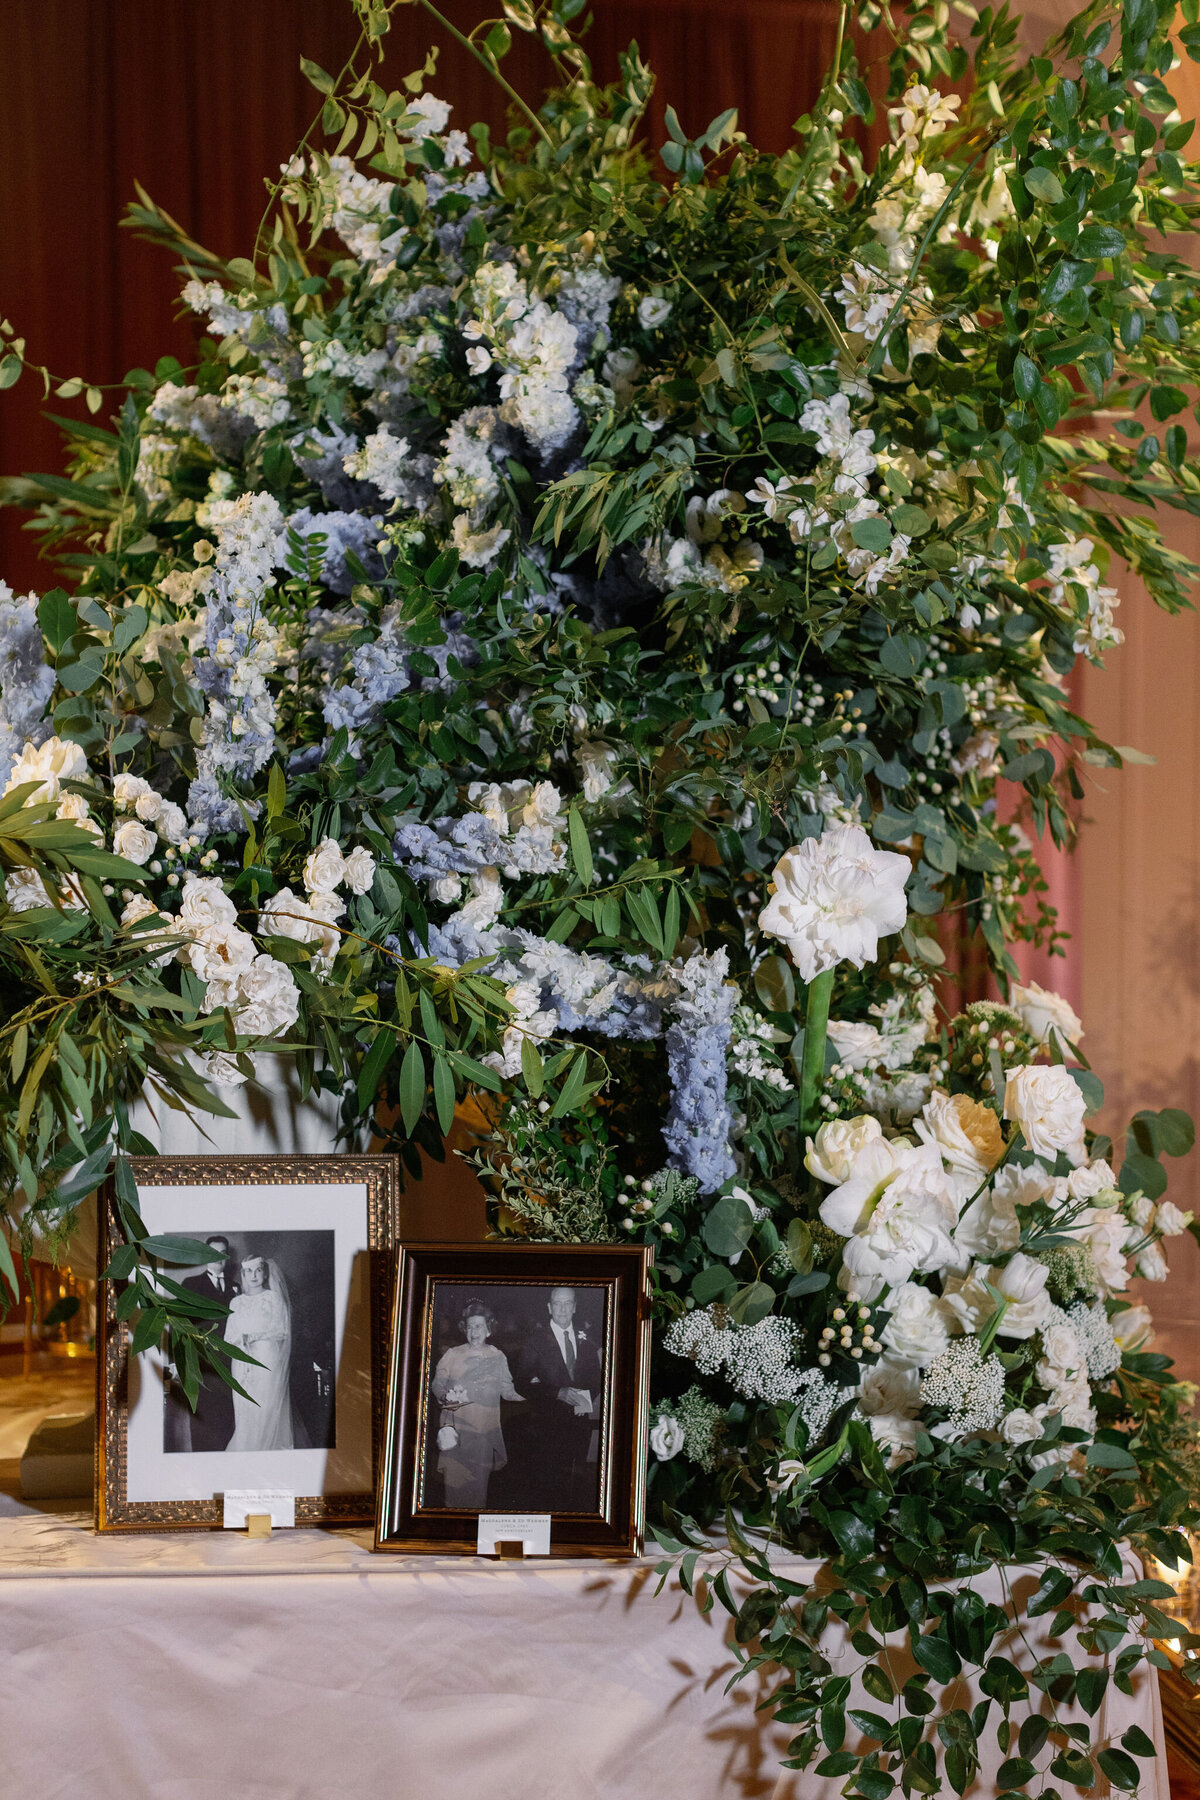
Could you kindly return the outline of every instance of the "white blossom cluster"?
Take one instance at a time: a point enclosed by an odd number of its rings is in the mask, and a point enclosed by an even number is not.
[[[471,347],[467,354],[472,374],[483,375],[495,365],[500,375],[501,419],[520,430],[543,456],[563,447],[580,419],[569,392],[569,378],[579,353],[578,330],[563,311],[533,296],[511,263],[494,262],[481,265],[471,285],[475,311],[462,330]]]
[[[795,1359],[801,1340],[797,1325],[771,1314],[751,1327],[724,1322],[711,1306],[684,1313],[670,1325],[664,1337],[664,1348],[694,1362],[700,1372],[707,1375],[723,1373],[735,1390],[745,1398],[780,1405],[794,1405],[803,1400],[816,1420],[824,1409],[821,1430],[837,1403],[838,1390],[815,1369],[799,1367]]]
[[[978,1338],[970,1335],[953,1342],[927,1369],[921,1382],[920,1396],[924,1405],[944,1411],[948,1417],[933,1428],[933,1435],[958,1440],[971,1434],[994,1429],[1005,1410],[1005,1371],[996,1355],[983,1356]]]
[[[729,1063],[731,1071],[743,1079],[759,1081],[778,1092],[791,1092],[794,1086],[781,1067],[774,1046],[774,1028],[747,1006],[737,1006],[733,1013]]]

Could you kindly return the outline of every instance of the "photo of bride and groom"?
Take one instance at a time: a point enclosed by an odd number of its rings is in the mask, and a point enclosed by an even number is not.
[[[194,1411],[187,1405],[174,1370],[169,1368],[165,1396],[163,1449],[169,1453],[229,1453],[333,1447],[335,1443],[334,1231],[215,1232],[204,1237],[213,1257],[181,1283],[202,1299],[228,1308],[227,1314],[213,1319],[212,1331],[256,1360],[234,1359],[229,1367],[246,1394],[236,1393],[210,1370],[205,1369]]]

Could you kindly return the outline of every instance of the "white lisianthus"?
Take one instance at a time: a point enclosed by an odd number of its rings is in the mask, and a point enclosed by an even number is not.
[[[960,1320],[965,1331],[976,1332],[995,1314],[997,1304],[986,1285],[996,1290],[1007,1303],[999,1328],[999,1336],[1024,1339],[1043,1329],[1050,1319],[1051,1300],[1047,1291],[1048,1271],[1046,1266],[1018,1250],[1003,1267],[976,1264],[966,1277],[949,1276],[945,1284],[945,1299]]]
[[[1125,1218],[1115,1208],[1093,1214],[1067,1230],[1069,1234],[1087,1245],[1099,1290],[1103,1293],[1119,1293],[1127,1287],[1128,1275],[1125,1258],[1125,1245],[1129,1230]]]
[[[1070,1197],[1075,1200],[1094,1198],[1101,1193],[1118,1191],[1116,1177],[1107,1160],[1097,1159],[1092,1162],[1074,1169],[1066,1179],[1067,1191]]]
[[[127,819],[117,826],[113,839],[114,853],[139,866],[148,862],[157,848],[157,835],[136,819]]]
[[[672,303],[661,297],[650,295],[645,297],[639,302],[637,310],[639,323],[645,330],[653,330],[665,323],[672,310]]]
[[[1007,1072],[1003,1115],[1018,1125],[1027,1145],[1035,1154],[1052,1162],[1060,1151],[1065,1152],[1076,1165],[1084,1160],[1085,1148],[1083,1131],[1086,1106],[1083,1093],[1064,1066],[1020,1065]]]
[[[345,871],[345,860],[339,844],[331,837],[326,837],[306,859],[303,872],[304,885],[310,894],[333,892],[343,880]]]
[[[1183,1211],[1169,1201],[1163,1201],[1158,1205],[1154,1217],[1154,1226],[1165,1236],[1177,1236],[1184,1232],[1192,1222],[1194,1214],[1190,1211]]]
[[[1064,997],[1041,987],[1036,981],[1025,985],[1015,985],[1011,991],[1010,1007],[1039,1044],[1048,1044],[1056,1034],[1064,1049],[1078,1041],[1083,1035],[1082,1022]]]
[[[911,1363],[889,1355],[885,1352],[874,1365],[864,1372],[858,1395],[858,1406],[865,1415],[896,1414],[909,1418],[917,1416],[921,1402],[919,1371]]]
[[[299,993],[289,967],[268,955],[260,952],[240,973],[238,979],[238,994],[243,1006],[236,1021],[239,1031],[251,1036],[265,1037],[287,1029],[296,1021],[299,1011]]]
[[[684,1447],[685,1433],[681,1424],[672,1416],[660,1414],[650,1432],[649,1437],[650,1446],[657,1460],[664,1462],[673,1459]]]
[[[758,919],[760,930],[785,942],[805,982],[845,961],[858,968],[877,957],[880,937],[902,930],[908,916],[904,889],[911,867],[905,855],[877,850],[861,826],[840,824],[786,852],[773,873],[775,892]]]
[[[53,736],[38,748],[27,741],[21,754],[14,762],[4,792],[8,793],[30,782],[38,783],[24,804],[33,805],[58,800],[62,782],[85,779],[88,773],[87,758],[79,744]]]
[[[1168,1265],[1160,1243],[1156,1241],[1145,1246],[1136,1256],[1134,1264],[1136,1275],[1143,1279],[1157,1282],[1165,1280],[1168,1274]]]
[[[959,1329],[957,1318],[941,1299],[924,1286],[909,1281],[891,1291],[884,1303],[891,1315],[880,1339],[895,1358],[918,1367],[928,1366],[948,1348],[951,1334]]]
[[[811,1174],[831,1185],[838,1185],[849,1179],[856,1158],[866,1144],[883,1136],[879,1120],[872,1115],[860,1115],[849,1119],[834,1119],[821,1125],[814,1138],[808,1138],[805,1166]]]
[[[226,893],[220,880],[214,877],[189,876],[184,885],[179,915],[179,923],[182,930],[190,934],[202,931],[225,928],[236,923],[237,914],[235,906]]]
[[[373,856],[369,850],[362,846],[358,846],[345,858],[342,878],[346,887],[355,895],[363,895],[369,892],[374,881],[376,864]]]

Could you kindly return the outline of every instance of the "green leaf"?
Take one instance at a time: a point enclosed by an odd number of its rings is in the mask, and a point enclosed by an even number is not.
[[[335,84],[334,78],[330,75],[316,62],[306,58],[300,57],[300,66],[303,73],[312,86],[324,94],[328,94],[333,91]]]
[[[1057,176],[1050,170],[1039,165],[1035,165],[1022,172],[1026,189],[1037,198],[1053,205],[1063,200],[1063,189]]]
[[[958,1654],[945,1639],[937,1636],[924,1635],[918,1637],[913,1647],[913,1654],[917,1663],[941,1685],[946,1685],[960,1674],[962,1665]]]
[[[146,1255],[153,1256],[167,1262],[188,1265],[200,1265],[212,1261],[213,1255],[211,1247],[199,1239],[176,1234],[158,1234],[148,1236],[141,1241],[140,1248]]]
[[[410,1044],[402,1061],[399,1085],[399,1098],[402,1118],[406,1132],[410,1137],[425,1105],[426,1089],[425,1065],[421,1046],[415,1039]]]
[[[729,1305],[730,1316],[740,1325],[752,1326],[771,1313],[776,1297],[774,1290],[767,1283],[755,1281],[739,1289]]]
[[[877,515],[852,522],[850,529],[852,538],[856,545],[873,553],[880,554],[886,553],[892,541],[892,530],[888,520]]]
[[[572,863],[585,889],[591,887],[594,873],[592,854],[586,828],[577,808],[572,807],[568,814],[568,831]]]
[[[1013,373],[1014,385],[1020,398],[1024,400],[1031,399],[1041,384],[1041,376],[1036,366],[1030,358],[1022,352],[1018,352],[1014,362]]]
[[[444,1054],[436,1053],[433,1059],[433,1091],[438,1120],[444,1136],[449,1134],[454,1122],[455,1104],[455,1085],[449,1064]]]
[[[1104,1700],[1109,1678],[1108,1671],[1102,1668],[1085,1668],[1077,1675],[1077,1693],[1080,1705],[1089,1717],[1094,1717]]]
[[[727,1301],[735,1292],[736,1280],[727,1267],[720,1263],[710,1263],[699,1270],[692,1280],[691,1291],[698,1305],[704,1306],[719,1301]]]
[[[755,991],[760,1002],[769,1011],[788,1014],[794,1011],[796,996],[795,981],[791,965],[780,955],[772,954],[765,957],[755,970],[753,979]]]
[[[754,1230],[754,1218],[744,1201],[730,1195],[719,1199],[710,1210],[702,1228],[703,1241],[713,1255],[724,1258],[740,1254],[749,1242]]]
[[[44,595],[38,605],[37,612],[38,622],[52,649],[57,653],[78,628],[78,623],[75,608],[65,591],[60,588],[53,588]]]
[[[1127,1154],[1118,1176],[1118,1185],[1122,1193],[1129,1195],[1139,1192],[1156,1201],[1166,1190],[1168,1184],[1167,1173],[1156,1160],[1139,1152]]]
[[[23,366],[20,358],[13,354],[5,355],[0,362],[0,391],[9,389],[19,380]]]
[[[521,1056],[522,1074],[527,1091],[534,1100],[541,1096],[544,1086],[544,1071],[541,1057],[532,1038],[524,1034],[521,1039]]]
[[[587,1066],[586,1052],[582,1052],[574,1058],[562,1087],[549,1115],[552,1118],[562,1117],[573,1111],[581,1101],[586,1080]]]
[[[509,53],[512,43],[511,33],[505,23],[497,22],[490,28],[483,41],[484,47],[497,62]]]
[[[1097,1759],[1101,1769],[1115,1787],[1125,1790],[1135,1790],[1141,1780],[1137,1765],[1130,1756],[1123,1751],[1112,1747],[1108,1747],[1099,1751]]]
[[[13,1302],[17,1299],[19,1292],[19,1280],[9,1244],[6,1231],[0,1226],[0,1281],[9,1289]],[[3,1301],[3,1294],[0,1290],[0,1301]]]
[[[1122,255],[1125,249],[1125,235],[1113,226],[1093,223],[1084,227],[1072,247],[1073,253],[1081,259],[1088,261],[1099,261]]]
[[[357,1080],[357,1095],[360,1113],[373,1117],[376,1096],[383,1073],[396,1047],[395,1033],[390,1029],[384,1026],[379,1031],[362,1063]]]

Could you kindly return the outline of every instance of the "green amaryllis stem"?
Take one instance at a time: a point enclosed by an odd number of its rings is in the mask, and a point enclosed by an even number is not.
[[[815,1131],[821,1120],[816,1115],[816,1095],[824,1074],[828,1016],[835,971],[829,970],[819,975],[808,985],[806,998],[805,1031],[801,1070],[800,1115],[802,1131]]]

